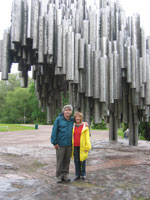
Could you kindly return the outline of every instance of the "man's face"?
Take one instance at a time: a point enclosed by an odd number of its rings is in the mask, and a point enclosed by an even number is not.
[[[72,113],[72,112],[73,111],[68,108],[67,107],[64,111],[64,117],[70,117]]]

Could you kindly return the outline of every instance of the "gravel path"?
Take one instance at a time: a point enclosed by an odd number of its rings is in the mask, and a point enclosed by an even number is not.
[[[51,126],[39,126],[39,130],[10,132],[0,132],[0,200],[73,200],[71,199],[80,200],[146,200],[150,200],[150,143],[145,141],[139,141],[139,147],[128,147],[128,140],[119,138],[118,143],[114,142],[109,142],[108,137],[108,131],[91,131],[91,135],[92,149],[89,154],[89,157],[87,161],[87,179],[84,181],[73,182],[74,174],[74,164],[71,160],[70,171],[70,176],[72,180],[69,184],[57,184],[55,177],[55,166],[56,162],[55,157],[55,150],[48,140],[50,140]]]

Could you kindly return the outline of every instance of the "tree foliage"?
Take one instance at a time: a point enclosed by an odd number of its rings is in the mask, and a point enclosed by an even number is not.
[[[24,118],[30,119],[31,113],[31,107],[30,109],[28,101],[29,99],[29,93],[27,89],[25,88],[17,88],[13,91],[9,91],[5,99],[5,104],[3,106],[3,120],[7,123],[19,123],[24,122]]]
[[[139,126],[139,131],[140,135],[144,137],[146,140],[150,141],[150,122],[141,122]]]
[[[46,113],[42,113],[38,105],[38,100],[36,96],[35,95],[35,87],[34,82],[29,79],[29,87],[27,88],[21,88],[20,86],[20,82],[19,75],[17,74],[10,74],[9,76],[9,80],[7,81],[0,81],[0,122],[3,123],[46,123]]]
[[[36,95],[35,94],[35,84],[32,82],[29,86],[29,95],[30,93],[29,100],[29,104],[32,109],[31,118],[33,122],[34,120],[34,123],[40,123],[38,122],[45,123],[46,123],[46,114],[45,112],[41,112],[41,108],[39,107],[39,103]]]
[[[5,102],[5,98],[6,98],[8,92],[10,91],[14,91],[15,88],[20,87],[20,83],[19,74],[9,74],[9,79],[8,81],[4,81],[0,80],[0,118],[1,120],[2,116],[3,111],[2,113],[3,106]]]
[[[106,130],[107,129],[107,125],[103,119],[101,122],[102,123],[94,123],[92,120],[91,128],[93,129]]]

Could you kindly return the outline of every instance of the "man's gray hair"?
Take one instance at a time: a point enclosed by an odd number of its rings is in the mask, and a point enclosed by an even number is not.
[[[66,109],[68,109],[72,111],[73,111],[73,109],[72,105],[65,105],[62,110],[63,113]]]

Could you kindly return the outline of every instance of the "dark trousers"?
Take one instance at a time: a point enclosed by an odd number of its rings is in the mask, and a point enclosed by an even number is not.
[[[67,176],[69,173],[69,169],[71,157],[72,151],[72,146],[62,146],[64,147],[59,147],[56,151],[57,164],[56,169],[56,177],[61,178]]]
[[[81,163],[80,158],[80,147],[74,147],[74,157],[75,169],[75,173],[77,177],[84,176],[86,175],[86,169],[85,171],[86,163],[87,162],[83,161]]]

